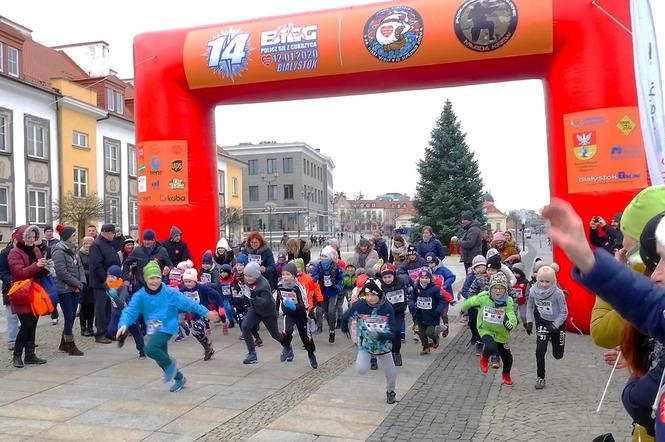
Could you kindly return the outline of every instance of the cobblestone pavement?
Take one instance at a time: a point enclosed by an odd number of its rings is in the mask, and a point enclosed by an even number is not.
[[[467,346],[470,334],[466,331],[459,334],[444,353],[438,357],[370,437],[371,441],[417,440],[422,441],[461,440],[486,441],[510,440],[523,441],[589,441],[600,434],[612,432],[617,440],[630,440],[631,422],[624,410],[620,400],[620,394],[627,377],[625,371],[616,373],[600,413],[595,411],[610,371],[602,362],[602,350],[595,347],[588,336],[567,335],[566,356],[557,362],[549,354],[546,360],[548,386],[543,390],[535,391],[535,339],[521,329],[516,331],[511,347],[515,360],[512,372],[513,387],[502,385],[500,369],[483,376],[478,367],[478,359]]]

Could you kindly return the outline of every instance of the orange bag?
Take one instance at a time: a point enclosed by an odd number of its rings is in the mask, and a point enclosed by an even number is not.
[[[37,316],[41,316],[49,314],[53,312],[54,308],[49,295],[43,287],[38,283],[32,280],[32,289],[33,295],[31,305],[32,312]]]
[[[27,279],[25,280],[15,281],[10,288],[8,292],[8,297],[10,298],[10,302],[15,305],[28,305],[32,303],[32,279]]]

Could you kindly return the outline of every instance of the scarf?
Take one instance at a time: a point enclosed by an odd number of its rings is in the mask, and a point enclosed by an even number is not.
[[[502,304],[500,305],[506,304],[507,301],[509,297],[507,290],[501,297],[497,298],[491,295],[492,300],[497,304]]]
[[[399,247],[395,247],[394,243],[391,247],[391,251],[394,256],[405,257],[406,257],[407,253],[407,247],[405,246]]]
[[[328,270],[330,269],[333,262],[333,260],[331,259],[329,260],[321,260],[321,265],[323,269]]]
[[[539,287],[537,283],[531,287],[530,292],[530,296],[532,293],[534,297],[538,299],[545,299],[549,297],[557,291],[558,287],[555,282],[549,289],[543,289]]]

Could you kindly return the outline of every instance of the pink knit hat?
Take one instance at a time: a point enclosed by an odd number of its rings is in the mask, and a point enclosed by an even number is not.
[[[506,241],[506,238],[504,233],[500,231],[498,231],[494,233],[493,237],[493,241]]]

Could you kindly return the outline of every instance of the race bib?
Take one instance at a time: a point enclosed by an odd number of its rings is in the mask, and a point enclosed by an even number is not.
[[[330,287],[334,284],[332,284],[332,279],[331,275],[325,275],[323,276],[324,280],[324,287]]]
[[[359,319],[360,323],[360,326],[365,328],[369,334],[376,335],[387,332],[388,324],[388,319],[386,316],[382,316],[360,315]]]
[[[223,296],[230,296],[231,294],[231,287],[228,285],[222,285],[221,288],[222,288],[222,292]]]
[[[201,276],[201,282],[205,284],[211,282],[212,278],[211,279],[211,274],[207,273],[202,273]]]
[[[522,288],[514,288],[515,298],[516,299],[520,299],[524,297]]]
[[[387,292],[386,296],[388,300],[391,304],[403,303],[405,300],[404,290],[395,290],[397,291]]]
[[[185,295],[190,299],[198,303],[200,302],[200,297],[198,291],[195,291],[191,292],[184,292]]]
[[[293,301],[293,302],[297,304],[298,302],[296,293],[292,291],[285,291],[281,290],[280,293],[283,299],[289,299]]]
[[[147,333],[148,335],[152,335],[158,331],[162,329],[163,325],[162,321],[158,320],[147,320],[146,323],[147,329]]]
[[[249,254],[248,257],[248,262],[255,262],[260,266],[262,262],[262,258],[261,255],[251,254]]]
[[[250,288],[246,285],[242,285],[244,286],[241,286],[241,295],[251,299],[251,292]]]
[[[542,315],[546,315],[550,316],[554,313],[553,312],[552,302],[550,301],[535,300],[536,306],[538,310],[538,312]]]
[[[432,308],[433,298],[429,297],[418,297],[417,300],[417,308],[425,310],[431,310]]]
[[[483,307],[483,321],[492,324],[502,324],[504,319],[505,313],[503,309],[498,309],[487,307]]]

